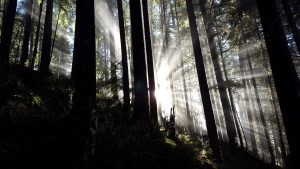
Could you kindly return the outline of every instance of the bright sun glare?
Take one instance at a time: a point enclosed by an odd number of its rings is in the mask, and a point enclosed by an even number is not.
[[[160,105],[161,111],[166,113],[169,111],[173,104],[172,101],[172,93],[170,87],[170,81],[168,78],[169,72],[170,74],[170,69],[168,63],[165,61],[163,61],[158,71],[157,78],[157,85],[156,89],[155,94],[157,101],[158,104]]]

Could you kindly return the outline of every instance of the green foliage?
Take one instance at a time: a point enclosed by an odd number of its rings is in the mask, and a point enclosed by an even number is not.
[[[32,104],[36,104],[36,105],[40,106],[41,102],[41,97],[39,96],[33,96],[32,100]]]
[[[191,144],[192,142],[190,136],[190,135],[183,134],[179,134],[178,136],[179,137],[177,138],[186,144]]]
[[[70,109],[69,104],[69,85],[62,79],[57,79],[51,78],[42,80],[39,75],[34,72],[30,74],[26,74],[28,73],[26,68],[12,67],[9,72],[1,72],[0,88],[3,98],[2,113],[13,114],[20,120],[22,120],[23,115],[28,114],[25,116],[47,116],[51,118],[55,117],[59,113],[63,114],[68,113],[69,109]],[[47,85],[44,85],[45,81]],[[36,79],[41,79],[40,81]]]
[[[176,147],[177,146],[175,142],[172,140],[168,138],[165,138],[165,143],[166,143],[172,146],[172,147]]]

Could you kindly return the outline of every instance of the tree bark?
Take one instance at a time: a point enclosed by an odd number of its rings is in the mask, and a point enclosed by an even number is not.
[[[167,11],[166,13],[167,9],[167,4],[166,0],[162,0],[163,19],[164,31],[165,34],[164,39],[164,45],[165,43],[164,50],[167,51],[168,51],[169,43],[169,34],[170,32],[168,24]]]
[[[186,80],[185,78],[184,63],[182,51],[181,47],[182,48],[181,38],[179,26],[178,15],[177,4],[177,0],[175,0],[175,15],[177,28],[178,44],[180,52],[179,57],[180,55],[180,69],[181,77],[183,81],[183,87],[184,99],[186,111],[187,116],[190,116],[191,112],[190,111],[190,106],[188,100]]]
[[[85,168],[90,159],[93,154],[93,143],[94,137],[92,132],[95,118],[96,92],[96,70],[95,37],[95,20],[94,5],[94,1],[88,1],[76,0],[76,15],[75,32],[75,36],[74,49],[76,52],[73,59],[77,58],[76,59],[77,64],[74,65],[72,71],[75,71],[74,82],[75,91],[74,96],[74,101],[71,116],[80,124],[76,124],[76,131],[72,131],[78,133],[75,137],[78,141],[78,147],[76,147],[79,159],[78,159],[80,166],[79,168]]]
[[[47,0],[47,3],[45,21],[44,30],[42,48],[42,53],[41,57],[40,68],[39,67],[40,72],[45,73],[49,71],[49,68],[51,60],[51,44],[52,40],[51,39],[52,35],[52,31],[53,5],[53,0]]]
[[[124,98],[123,113],[123,117],[125,117],[125,119],[128,119],[130,111],[130,99],[129,84],[128,65],[127,59],[126,44],[125,26],[124,19],[122,3],[122,0],[117,0],[118,12],[119,20],[120,38],[121,46],[122,58],[123,76],[123,92]]]
[[[277,127],[279,136],[278,135],[280,149],[280,153],[283,160],[284,164],[286,164],[286,155],[287,155],[284,141],[283,134],[283,129],[281,123],[280,114],[281,114],[279,109],[277,105],[276,98],[277,98],[276,93],[276,91],[274,91],[272,83],[272,78],[270,74],[269,73],[267,74],[266,83],[267,83],[270,90],[271,98],[273,106],[276,122]],[[265,66],[268,70],[269,68],[267,57],[265,54],[264,48],[261,41],[261,50]],[[260,36],[258,34],[259,39],[262,40]]]
[[[30,36],[32,36],[31,32],[32,28],[32,12],[33,0],[26,0],[25,3],[25,21],[24,34],[23,38],[22,53],[20,60],[20,65],[23,67],[28,58],[29,48],[29,42]]]
[[[18,43],[15,56],[15,60],[14,63],[17,64],[18,64],[19,55],[21,47],[21,43],[23,38],[22,39],[23,36],[22,31],[22,27],[20,27],[20,34],[18,38]]]
[[[238,113],[236,109],[235,104],[233,97],[231,86],[228,86],[228,93],[230,102],[231,110],[233,114],[234,119],[236,123],[236,128],[238,133],[239,141],[240,139],[240,144],[243,148],[244,147],[243,138],[244,136],[245,145],[246,149],[248,147],[247,142],[245,135],[243,126],[239,117]],[[221,40],[218,34],[218,43],[222,65],[224,72],[225,80],[228,81],[229,81],[227,72],[225,60],[223,54],[223,48]]]
[[[300,104],[299,79],[288,48],[287,42],[278,11],[276,9],[276,5],[274,0],[257,0],[257,5],[262,25],[266,43],[270,59],[271,66],[279,101],[280,106],[282,111],[283,120],[285,125],[286,131],[291,153],[291,164],[287,164],[287,168],[300,168],[298,161],[300,157],[299,137],[295,133],[295,131],[299,131],[299,128],[297,115],[300,110]]]
[[[282,6],[283,4],[284,11],[285,11],[288,24],[291,29],[293,36],[295,42],[299,53],[300,53],[300,32],[297,28],[297,26],[293,16],[292,11],[291,12],[289,1],[291,0],[281,0]]]
[[[143,28],[141,10],[141,5],[140,1],[130,0],[129,2],[130,10],[130,14],[132,30],[131,34],[132,40],[132,55],[133,59],[134,79],[134,92],[135,96],[134,107],[134,111],[132,119],[134,122],[140,121],[145,127],[149,126],[150,122],[149,115],[148,94],[146,66],[145,49],[143,33]]]
[[[109,35],[110,53],[110,58],[111,68],[110,66],[111,74],[111,91],[113,95],[113,98],[117,99],[118,97],[117,77],[117,76],[116,53],[115,42],[114,35],[112,30],[109,30]],[[114,14],[112,5],[112,1],[110,0],[108,0],[108,7],[111,14],[114,19]]]
[[[246,54],[248,62],[248,66],[250,71],[251,77],[251,82],[253,86],[255,94],[256,102],[258,106],[258,110],[259,116],[263,126],[262,126],[264,131],[264,135],[266,139],[267,143],[267,145],[271,158],[271,164],[274,165],[275,165],[275,157],[274,152],[270,138],[267,127],[266,121],[262,107],[259,95],[256,81],[254,77],[254,73],[253,71],[251,59],[249,54],[247,50],[246,53]],[[246,40],[244,39],[244,44],[246,44]],[[259,137],[261,137],[263,136],[259,135]],[[260,138],[260,140],[262,140],[264,139]],[[244,34],[243,37],[244,38]],[[261,142],[262,145],[262,141]]]
[[[16,10],[17,4],[17,0],[8,0],[6,7],[5,12],[3,15],[2,24],[1,34],[0,51],[0,64],[8,65],[9,63],[9,55],[11,43],[12,36],[14,23],[15,19]]]
[[[19,43],[18,42],[22,34],[21,31],[22,31],[22,27],[20,26],[17,30],[17,32],[14,37],[12,41],[12,43],[10,48],[10,52],[11,54],[14,48],[16,43],[19,45]],[[16,54],[15,56],[16,60],[18,57]]]
[[[227,133],[231,150],[234,150],[237,146],[236,142],[235,141],[237,135],[234,124],[235,124],[233,118],[227,93],[225,86],[225,83],[223,78],[221,69],[219,61],[219,57],[217,53],[217,48],[215,40],[215,33],[213,32],[211,20],[212,20],[208,15],[206,11],[205,3],[201,0],[199,2],[200,8],[202,15],[208,40],[208,43],[215,72],[215,74],[217,82],[218,89],[220,96],[222,108],[223,109],[226,126]]]
[[[254,120],[252,112],[250,108],[250,100],[249,98],[251,95],[246,83],[245,76],[245,70],[244,66],[245,66],[241,53],[239,56],[239,57],[240,75],[242,79],[242,86],[244,91],[243,95],[244,94],[245,103],[244,105],[246,108],[249,125],[249,130],[250,128],[249,135],[251,143],[252,151],[255,154],[253,155],[258,155],[258,151],[257,146],[255,133],[254,124]]]
[[[223,160],[222,159],[218,140],[218,136],[212,106],[206,77],[205,70],[202,53],[200,45],[199,36],[197,29],[196,19],[195,16],[192,1],[188,0],[186,0],[187,9],[189,21],[193,47],[195,59],[198,78],[200,87],[200,91],[202,99],[204,111],[205,116],[206,120],[207,129],[209,140],[210,145],[213,152],[214,157],[219,161]]]
[[[38,45],[40,33],[41,21],[42,10],[43,8],[44,0],[42,0],[40,4],[39,15],[38,19],[38,23],[37,27],[35,40],[33,52],[31,61],[30,62],[30,68],[32,69],[34,68],[35,58],[36,58]]]
[[[51,47],[50,58],[52,58],[53,52],[54,47],[56,39],[58,26],[59,22],[60,16],[62,5],[62,0],[60,0],[59,7],[59,9],[57,10],[59,10],[57,18],[57,20],[54,33],[53,39]]]
[[[150,119],[152,123],[152,125],[157,125],[157,104],[155,94],[155,83],[154,68],[151,41],[150,31],[149,24],[148,3],[147,5],[148,1],[146,0],[142,0],[143,6],[144,27],[145,35],[145,39],[147,56],[147,60],[148,76],[149,85],[150,103]]]

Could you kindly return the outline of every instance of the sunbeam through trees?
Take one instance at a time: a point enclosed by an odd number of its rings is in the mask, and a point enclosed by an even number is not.
[[[262,168],[271,169],[280,168],[293,169],[300,168],[300,154],[297,119],[300,109],[300,4],[297,0],[87,0],[0,0],[0,169],[46,168],[111,168],[115,169],[136,168],[160,169],[164,168],[209,169],[251,169]]]

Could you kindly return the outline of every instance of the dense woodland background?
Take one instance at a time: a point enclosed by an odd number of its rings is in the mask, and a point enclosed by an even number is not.
[[[298,0],[87,0],[0,0],[1,35],[0,48],[0,168],[176,168],[283,168],[294,169],[299,168],[299,128],[297,117],[300,111],[300,4]]]

